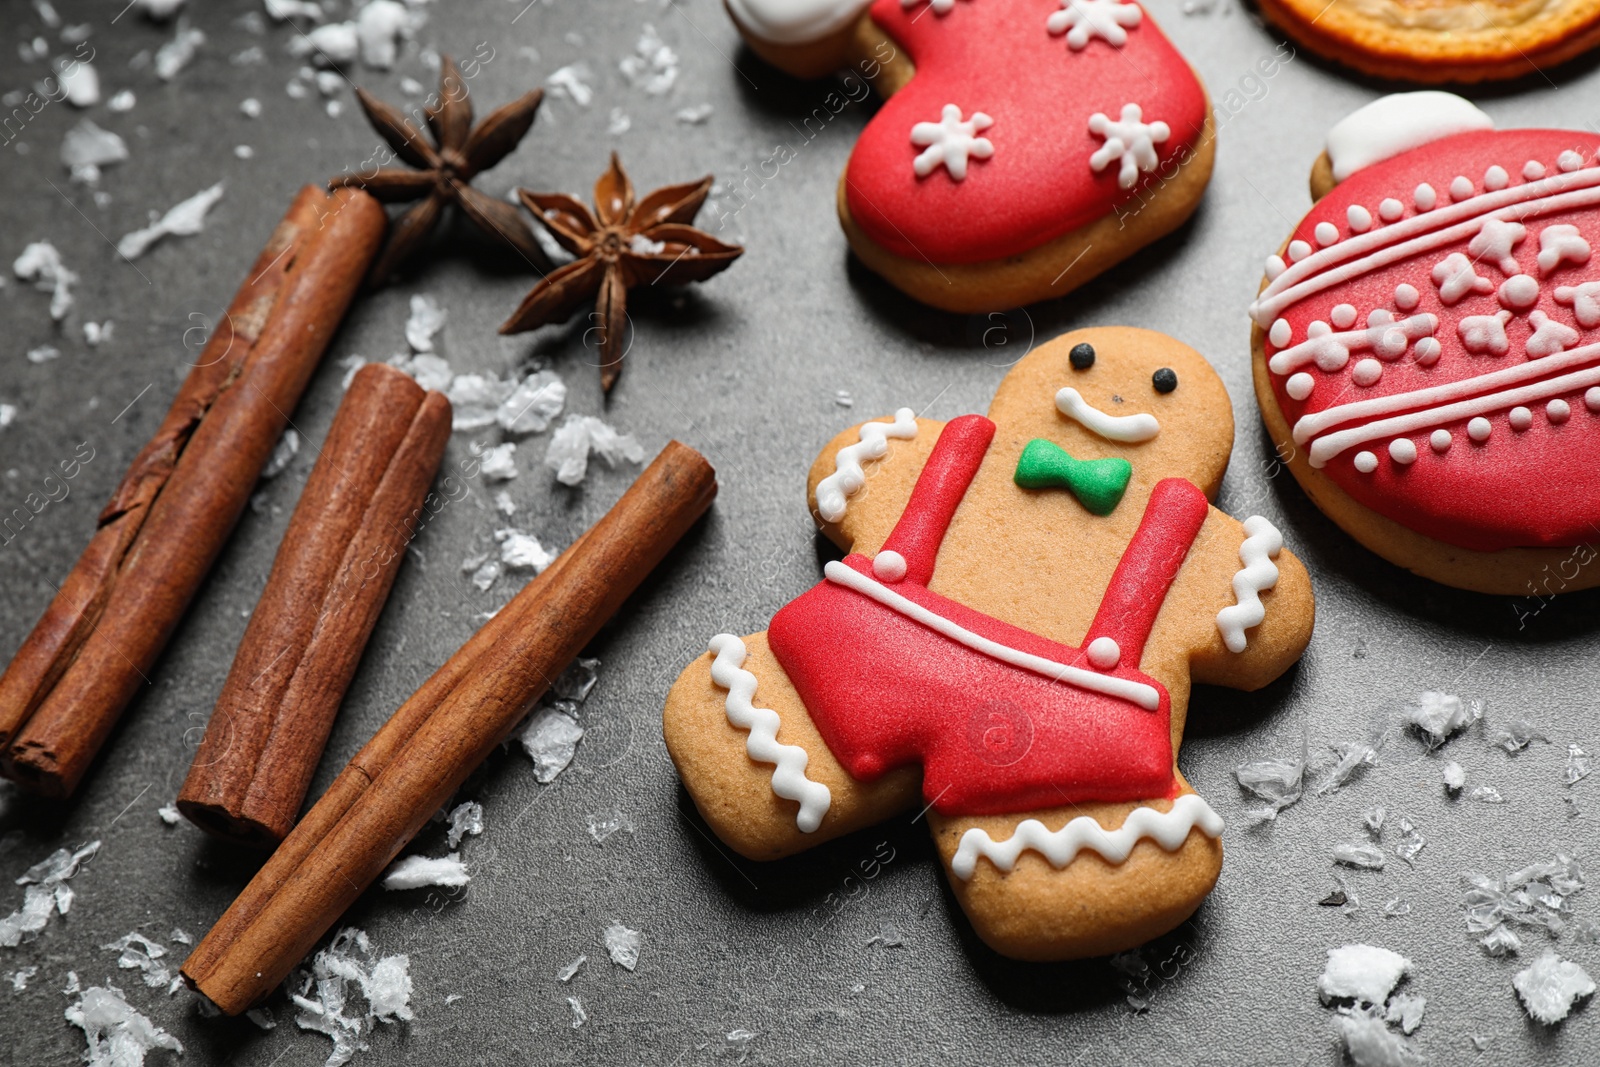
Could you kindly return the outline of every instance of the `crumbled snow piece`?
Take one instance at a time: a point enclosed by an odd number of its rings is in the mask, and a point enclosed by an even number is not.
[[[18,411],[17,406],[7,403],[0,403],[0,429],[10,426],[14,421]]]
[[[185,0],[139,0],[139,5],[144,14],[153,21],[166,21],[170,19],[184,6]]]
[[[240,102],[239,108],[240,112],[249,118],[254,119],[259,117],[262,113],[262,106],[258,98],[253,97],[249,97]]]
[[[241,160],[248,160],[254,157],[254,150],[252,146],[244,144],[240,144],[235,146],[233,150],[235,157]]]
[[[469,431],[489,427],[495,423],[498,409],[511,394],[515,387],[513,382],[500,380],[492,375],[465,374],[454,377],[446,391],[453,408],[452,428],[456,431]]]
[[[1491,744],[1502,748],[1511,755],[1520,751],[1536,740],[1548,742],[1548,737],[1536,726],[1525,719],[1517,718],[1508,720],[1494,732],[1490,740]]]
[[[840,389],[835,391],[834,400],[837,406],[849,409],[853,407],[854,401],[851,393],[844,389]]]
[[[612,469],[622,460],[637,464],[644,459],[644,448],[630,435],[622,435],[600,419],[592,416],[571,414],[552,436],[545,457],[545,465],[555,471],[557,482],[571,486],[581,485],[585,477],[590,453],[597,455]]]
[[[880,944],[885,947],[904,947],[904,939],[897,927],[890,923],[886,923],[881,927],[880,932],[867,940],[866,945]]]
[[[1375,764],[1382,746],[1382,738],[1375,744],[1360,742],[1345,742],[1330,747],[1340,757],[1317,790],[1318,795],[1325,795],[1336,791],[1354,778],[1364,768]]]
[[[542,784],[547,784],[555,779],[571,762],[584,731],[574,718],[548,705],[536,709],[519,734],[519,739],[526,753],[533,760],[536,780]]]
[[[607,134],[613,136],[619,136],[631,130],[631,118],[619,107],[613,107],[608,115]]]
[[[91,1067],[140,1067],[150,1051],[162,1048],[182,1054],[182,1044],[127,1003],[120,991],[110,986],[85,988],[77,1000],[67,1007],[64,1014],[67,1021],[84,1032],[88,1047],[83,1058]]]
[[[13,271],[20,280],[33,281],[36,288],[52,294],[50,313],[53,320],[61,321],[73,306],[74,298],[70,290],[79,280],[78,275],[63,264],[60,254],[50,242],[41,241],[29,243],[13,264]]]
[[[623,58],[619,64],[619,70],[633,87],[643,90],[650,95],[662,95],[670,91],[677,78],[679,58],[676,52],[663,42],[652,25],[646,22],[636,43],[634,53]]]
[[[401,41],[410,37],[414,27],[412,16],[406,6],[393,0],[372,0],[361,9],[357,19],[357,34],[362,62],[373,69],[387,70],[393,67],[398,57]]]
[[[1406,720],[1424,736],[1430,749],[1437,748],[1452,735],[1480,718],[1483,711],[1483,702],[1479,700],[1463,700],[1459,696],[1435,691],[1422,692],[1405,710]]]
[[[710,103],[705,103],[698,105],[690,106],[679,109],[675,114],[675,119],[680,123],[688,125],[702,125],[706,123],[713,113],[714,109]]]
[[[1318,982],[1318,988],[1324,1003],[1339,1000],[1349,1000],[1360,1004],[1383,1005],[1402,977],[1413,969],[1408,959],[1388,949],[1362,944],[1351,944],[1328,950],[1328,960],[1324,971]]]
[[[192,935],[180,928],[174,927],[168,937],[172,942],[187,945],[193,945],[193,940]]]
[[[17,884],[25,886],[24,899],[21,908],[0,920],[0,947],[14,947],[24,941],[30,941],[44,929],[53,914],[67,915],[71,907],[74,893],[65,883],[76,874],[82,862],[96,854],[102,842],[95,840],[74,851],[62,848],[31,867],[17,879]]]
[[[1563,780],[1567,786],[1571,786],[1592,774],[1592,764],[1590,758],[1582,748],[1575,743],[1569,743],[1567,747],[1567,761],[1563,776]]]
[[[587,961],[587,955],[579,955],[578,957],[561,968],[556,975],[563,984],[569,982],[580,970]]]
[[[114,324],[110,319],[101,323],[87,322],[83,323],[83,334],[85,342],[93,348],[112,339]]]
[[[1332,851],[1335,862],[1362,869],[1383,870],[1386,860],[1382,850],[1369,842],[1349,842],[1336,845]]]
[[[1396,855],[1409,864],[1413,863],[1415,858],[1426,845],[1426,840],[1407,817],[1402,816],[1399,820],[1400,839],[1395,848]]]
[[[163,81],[170,81],[191,62],[199,46],[206,42],[206,35],[201,31],[189,25],[186,20],[180,20],[173,39],[163,44],[154,55],[154,66],[157,76]]]
[[[319,92],[325,97],[332,97],[338,94],[343,88],[345,84],[344,78],[337,72],[329,70],[313,72],[313,79]]]
[[[515,514],[517,507],[507,490],[503,489],[497,491],[493,499],[494,506],[502,513],[509,517]]]
[[[89,62],[78,60],[67,60],[60,63],[56,72],[61,90],[68,102],[78,108],[92,107],[101,101],[100,79],[97,71]]]
[[[1495,957],[1502,957],[1521,952],[1522,946],[1520,938],[1507,925],[1501,924],[1493,929],[1478,942],[1488,955]]]
[[[530,375],[519,384],[499,407],[496,413],[496,420],[506,432],[521,434],[544,432],[561,412],[567,396],[567,387],[555,372],[545,369]]]
[[[588,833],[598,843],[603,843],[614,834],[621,830],[631,834],[635,831],[635,825],[626,813],[616,810],[592,814],[588,819]]]
[[[409,300],[410,313],[405,326],[405,337],[413,353],[434,352],[434,337],[443,326],[447,318],[447,314],[430,295],[413,293]]]
[[[401,79],[400,83],[401,91],[410,96],[417,96],[422,94],[426,91],[426,87],[419,81],[414,78],[408,76]]]
[[[206,214],[223,196],[223,184],[219,182],[172,207],[161,218],[144,228],[124,235],[117,244],[118,253],[131,260],[136,259],[164,236],[191,236],[203,231]]]
[[[1466,795],[1468,799],[1492,804],[1505,804],[1505,799],[1499,791],[1493,786],[1484,785],[1476,787]]]
[[[300,442],[299,434],[292,428],[286,428],[282,434],[260,475],[262,480],[269,480],[278,476],[288,467],[298,453]]]
[[[600,659],[579,657],[558,676],[551,689],[557,698],[580,705],[597,684]]]
[[[482,835],[484,828],[484,810],[480,802],[468,801],[457,806],[449,813],[448,820],[450,824],[447,839],[447,846],[452,850],[457,849],[464,837]]]
[[[1407,916],[1411,913],[1412,909],[1410,904],[1401,898],[1395,897],[1387,901],[1384,905],[1382,913],[1385,918],[1395,918]]]
[[[518,472],[515,462],[516,443],[506,442],[486,449],[480,455],[480,471],[484,478],[490,481],[504,481],[517,478]]]
[[[267,1031],[275,1029],[277,1025],[277,1021],[270,1008],[262,1006],[245,1011],[245,1018],[262,1030]]]
[[[450,389],[455,376],[447,360],[433,353],[421,353],[412,356],[400,355],[393,356],[388,362],[393,366],[411,375],[423,389],[445,391]]]
[[[91,120],[86,118],[81,120],[64,135],[59,151],[60,161],[68,169],[75,172],[82,168],[98,168],[122,162],[130,158],[126,142],[116,133],[103,129]]]
[[[157,961],[166,955],[166,949],[135,931],[125,935],[114,942],[101,946],[104,950],[120,952],[117,964],[119,968],[127,970],[137,969],[141,972],[144,983],[153,989],[167,986],[173,979],[166,966]]]
[[[486,553],[480,553],[463,561],[462,572],[470,574],[470,582],[481,592],[485,592],[491,587],[501,574],[502,566],[498,559],[492,558]]]
[[[604,943],[612,962],[630,971],[634,971],[637,967],[643,935],[638,931],[617,923],[608,927],[604,932]]]
[[[1363,822],[1370,835],[1376,840],[1381,837],[1382,828],[1387,817],[1387,809],[1380,805],[1371,807],[1363,814]]]
[[[1462,900],[1469,932],[1486,933],[1505,922],[1542,927],[1553,932],[1560,931],[1571,908],[1568,899],[1586,887],[1577,860],[1565,854],[1558,854],[1550,860],[1532,864],[1496,880],[1476,872],[1464,872],[1462,880],[1467,889]]]
[[[263,0],[267,16],[278,22],[305,20],[319,23],[323,16],[320,4],[307,0]]]
[[[33,5],[41,20],[48,29],[59,29],[62,24],[61,17],[54,7],[50,0],[33,0]]]
[[[588,80],[592,76],[586,64],[580,62],[562,67],[548,76],[546,83],[553,93],[571,100],[579,106],[588,106],[593,99],[594,91]]]
[[[381,881],[385,890],[407,890],[430,886],[459,887],[467,884],[472,880],[457,852],[451,852],[448,856],[436,858],[417,855],[408,856],[391,865]]]
[[[1351,1063],[1358,1067],[1407,1067],[1421,1062],[1420,1058],[1401,1037],[1390,1029],[1383,1018],[1374,1014],[1359,1011],[1338,1013],[1334,1018],[1333,1026]]]
[[[157,809],[157,814],[164,823],[169,826],[175,826],[181,821],[181,814],[174,802],[170,802]]]
[[[108,109],[116,113],[124,113],[133,109],[137,101],[136,95],[132,90],[124,89],[113,95],[107,102]]]
[[[494,539],[501,544],[500,561],[505,568],[523,570],[530,569],[539,574],[555,559],[555,555],[544,548],[534,536],[512,529],[501,529],[494,532]]]
[[[352,22],[323,24],[290,41],[290,51],[293,55],[336,66],[346,64],[356,59],[359,53],[360,43],[356,24]]]
[[[309,95],[309,91],[305,85],[296,79],[291,79],[285,86],[285,93],[292,99],[300,100],[305,98]]]
[[[1541,1023],[1552,1025],[1566,1018],[1576,1001],[1592,995],[1597,988],[1589,975],[1577,964],[1563,959],[1548,948],[1533,964],[1515,975],[1513,985],[1529,1015]]]
[[[39,968],[35,965],[21,968],[7,976],[12,985],[14,992],[20,992],[25,991],[29,982],[37,973]]]
[[[728,1042],[736,1044],[747,1044],[758,1036],[755,1032],[740,1028],[728,1032],[725,1036]]]
[[[1409,1035],[1416,1031],[1423,1020],[1427,1000],[1423,996],[1414,994],[1397,994],[1389,1000],[1384,1020],[1392,1024],[1398,1023],[1404,1034]]]
[[[298,969],[286,983],[292,1002],[301,1010],[294,1021],[302,1029],[324,1033],[334,1041],[333,1051],[325,1062],[325,1067],[339,1067],[368,1046],[365,1039],[377,1021],[390,1022],[414,1018],[409,1002],[412,991],[407,955],[394,955],[373,961],[370,941],[364,932],[348,927],[340,931],[326,948],[317,953],[309,969]],[[354,982],[369,1004],[362,1016],[344,1014],[350,999],[348,985]]]
[[[573,995],[566,998],[573,1017],[570,1026],[574,1029],[581,1027],[587,1020],[588,1016],[579,999]]]
[[[1459,792],[1465,784],[1465,771],[1459,763],[1452,761],[1445,765],[1442,772],[1445,786],[1447,790],[1453,793]]]
[[[60,349],[52,345],[41,345],[28,350],[26,357],[28,361],[36,365],[55,360],[61,356]]]

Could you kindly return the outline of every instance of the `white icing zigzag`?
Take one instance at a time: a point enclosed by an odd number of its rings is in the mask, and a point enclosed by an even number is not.
[[[836,470],[817,484],[816,495],[818,512],[825,521],[838,522],[846,513],[847,499],[865,485],[865,474],[862,467],[863,461],[882,458],[888,451],[888,438],[909,439],[916,437],[917,427],[914,410],[902,407],[895,414],[893,423],[867,422],[860,427],[858,442],[840,449],[835,458]]]
[[[1109,832],[1090,816],[1075,817],[1059,830],[1050,831],[1039,820],[1027,819],[1019,824],[1010,838],[997,843],[982,828],[971,828],[964,833],[951,864],[952,872],[964,881],[972,879],[979,857],[986,857],[1003,873],[1012,871],[1022,851],[1031,850],[1042,854],[1057,870],[1066,867],[1084,848],[1095,852],[1114,864],[1123,863],[1139,840],[1149,838],[1170,853],[1181,846],[1195,827],[1211,838],[1221,837],[1223,821],[1199,795],[1190,794],[1178,797],[1169,813],[1145,806],[1133,809],[1120,828]]]
[[[1216,623],[1227,648],[1234,653],[1243,652],[1247,646],[1246,630],[1261,623],[1265,617],[1265,607],[1260,598],[1260,593],[1275,586],[1280,573],[1273,561],[1284,547],[1281,532],[1268,520],[1260,516],[1253,516],[1244,520],[1243,527],[1247,536],[1239,548],[1240,559],[1244,566],[1233,576],[1232,584],[1237,603],[1221,610],[1217,615]]]
[[[803,833],[816,831],[831,804],[831,792],[827,786],[807,779],[805,772],[809,755],[799,746],[781,744],[775,739],[782,720],[774,710],[754,707],[752,702],[758,683],[753,673],[742,668],[749,650],[740,638],[726,633],[712,637],[709,647],[715,658],[711,666],[713,683],[728,691],[725,706],[727,718],[735,726],[748,731],[746,749],[749,757],[759,762],[773,764],[772,787],[775,794],[800,803],[796,824]]]

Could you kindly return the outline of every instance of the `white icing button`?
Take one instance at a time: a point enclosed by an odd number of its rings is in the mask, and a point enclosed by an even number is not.
[[[1422,183],[1414,191],[1413,200],[1417,208],[1421,211],[1431,210],[1437,204],[1437,194],[1430,184]]]
[[[1357,309],[1352,305],[1346,303],[1335,306],[1332,310],[1330,315],[1333,325],[1341,329],[1347,329],[1355,323],[1357,316]]]
[[[1091,664],[1098,669],[1105,670],[1115,667],[1120,662],[1120,649],[1116,641],[1109,637],[1101,636],[1089,644],[1087,651],[1087,656]]]
[[[1442,454],[1448,451],[1453,441],[1452,436],[1449,431],[1441,428],[1434,431],[1430,437],[1430,445],[1434,452]]]
[[[1265,264],[1265,273],[1269,280],[1274,280],[1282,274],[1287,265],[1281,256],[1275,254],[1267,257]]]
[[[1369,230],[1373,222],[1371,214],[1365,207],[1358,205],[1351,205],[1347,211],[1347,221],[1350,229],[1357,234]]]
[[[1449,187],[1450,194],[1456,200],[1463,200],[1472,196],[1474,191],[1473,183],[1463,175],[1454,178]]]
[[[882,581],[897,582],[904,578],[907,570],[907,562],[902,554],[891,550],[881,551],[873,558],[873,574]]]
[[[1534,160],[1529,160],[1524,166],[1522,170],[1522,174],[1525,180],[1532,181],[1542,179],[1547,173],[1546,167],[1541,162]]]
[[[1600,412],[1600,386],[1592,387],[1586,391],[1584,399],[1586,407],[1592,412]]]
[[[1307,372],[1298,372],[1290,377],[1286,383],[1285,390],[1290,397],[1298,401],[1303,401],[1312,393],[1316,380]]]
[[[1509,182],[1509,176],[1506,170],[1498,165],[1492,165],[1485,171],[1484,182],[1485,188],[1490,191],[1496,191],[1505,187]]]
[[[1370,386],[1379,381],[1383,373],[1383,366],[1376,359],[1364,358],[1357,362],[1352,371],[1352,378],[1357,386]]]
[[[1497,296],[1503,307],[1519,310],[1531,307],[1538,301],[1540,288],[1537,280],[1527,274],[1519,274],[1507,279],[1499,288]]]
[[[1404,212],[1404,206],[1399,200],[1391,197],[1383,200],[1379,206],[1379,215],[1385,221],[1391,222],[1400,218]]]
[[[1394,317],[1392,313],[1386,309],[1382,308],[1376,308],[1368,314],[1367,323],[1369,327],[1389,324],[1394,322]]]
[[[1492,431],[1492,425],[1486,418],[1479,416],[1470,420],[1468,424],[1468,436],[1475,442],[1482,442],[1488,439]]]
[[[1355,469],[1361,473],[1372,473],[1378,465],[1378,459],[1372,452],[1363,450],[1357,453],[1354,459]]]
[[[1572,172],[1582,166],[1583,160],[1580,154],[1572,150],[1566,150],[1561,153],[1557,161],[1558,168],[1564,172]]]
[[[1330,222],[1324,221],[1317,224],[1314,230],[1314,237],[1319,245],[1328,246],[1338,242],[1339,234],[1336,226]]]
[[[1514,431],[1522,432],[1531,428],[1533,420],[1532,413],[1528,408],[1521,406],[1516,406],[1508,414],[1508,420],[1511,427]]]
[[[1389,455],[1394,462],[1403,465],[1408,465],[1416,461],[1418,453],[1415,445],[1409,438],[1398,438],[1391,441],[1388,447]]]
[[[1432,336],[1419,339],[1414,347],[1415,360],[1418,365],[1425,366],[1431,366],[1437,362],[1440,356],[1442,348],[1440,342]]]
[[[1418,305],[1420,298],[1419,291],[1413,286],[1407,283],[1401,283],[1396,288],[1394,294],[1394,301],[1401,310],[1412,310]]]
[[[1277,318],[1269,329],[1269,340],[1275,347],[1282,348],[1288,345],[1292,337],[1292,327],[1285,318]]]
[[[1288,249],[1288,254],[1290,262],[1297,262],[1312,253],[1312,248],[1308,242],[1301,240],[1295,240],[1290,242]]]
[[[1547,404],[1545,409],[1548,420],[1554,424],[1560,424],[1567,421],[1571,413],[1570,405],[1563,399],[1553,399]]]

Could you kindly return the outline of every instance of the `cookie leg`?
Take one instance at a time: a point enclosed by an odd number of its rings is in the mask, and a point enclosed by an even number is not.
[[[779,859],[920,805],[920,772],[913,767],[893,771],[868,784],[851,778],[829,751],[763,633],[742,638],[722,634],[712,640],[712,650],[690,663],[674,684],[665,703],[663,729],[667,746],[681,779],[704,819],[722,840],[747,859]]]
[[[1220,819],[1185,783],[1183,797],[1132,804],[1082,804],[1018,816],[949,818],[930,811],[930,826],[955,895],[981,939],[1002,955],[1023,960],[1048,961],[1101,956],[1133,948],[1178,926],[1193,913],[1215,883],[1221,868]]]

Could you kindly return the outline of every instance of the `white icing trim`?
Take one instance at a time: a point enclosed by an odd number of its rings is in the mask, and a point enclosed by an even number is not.
[[[1052,13],[1046,23],[1048,32],[1053,35],[1066,34],[1066,41],[1070,49],[1075,52],[1083,49],[1097,36],[1113,47],[1119,48],[1125,44],[1128,37],[1127,30],[1139,27],[1142,20],[1142,11],[1136,3],[1125,3],[1120,0],[1060,0],[1063,10]]]
[[[753,698],[758,684],[755,675],[742,668],[748,653],[745,643],[735,635],[723,633],[712,638],[708,648],[716,656],[710,667],[713,684],[729,691],[724,705],[727,717],[734,726],[748,731],[746,750],[751,759],[776,766],[771,778],[773,792],[782,798],[798,801],[800,806],[795,825],[804,833],[815,832],[831,805],[831,792],[826,785],[809,780],[804,773],[810,757],[802,747],[777,743],[776,735],[781,723],[779,715],[771,709],[753,707]]]
[[[1434,334],[1438,326],[1438,317],[1427,313],[1389,322],[1382,322],[1357,330],[1323,333],[1275,353],[1269,361],[1269,368],[1278,375],[1289,374],[1313,361],[1325,371],[1333,372],[1343,368],[1352,351],[1375,349],[1391,358],[1398,358],[1409,342]],[[1390,333],[1398,333],[1404,340],[1395,352]]]
[[[1226,646],[1232,653],[1243,653],[1248,643],[1246,630],[1261,623],[1265,619],[1266,610],[1259,593],[1275,587],[1280,572],[1273,561],[1283,549],[1282,533],[1267,518],[1257,515],[1244,519],[1243,528],[1246,536],[1239,549],[1239,557],[1243,567],[1233,575],[1232,584],[1236,604],[1223,608],[1216,617],[1216,624]]]
[[[842,28],[858,17],[870,4],[871,0],[727,0],[728,5],[739,24],[762,39],[781,44],[803,44],[818,40]]]
[[[1225,826],[1220,816],[1197,794],[1179,796],[1168,813],[1147,806],[1133,809],[1118,829],[1109,832],[1090,816],[1075,817],[1059,830],[1051,831],[1035,818],[1019,823],[1010,838],[996,843],[985,830],[973,826],[964,833],[951,864],[951,871],[965,882],[973,877],[979,857],[987,857],[1000,871],[1010,873],[1024,850],[1038,852],[1058,870],[1066,867],[1082,850],[1089,849],[1115,865],[1125,861],[1139,840],[1149,838],[1169,853],[1182,846],[1194,828],[1213,839],[1220,837]]]
[[[1326,147],[1335,181],[1342,181],[1359,170],[1425,144],[1463,132],[1494,129],[1493,119],[1468,101],[1452,93],[1431,90],[1387,95],[1373,101],[1347,116],[1329,131]]]
[[[823,569],[828,580],[862,594],[957,643],[1004,663],[1039,674],[1050,679],[1125,700],[1153,712],[1159,708],[1161,694],[1151,685],[1063,664],[1004,645],[973,632],[865,576],[840,561],[830,561]]]
[[[874,421],[865,423],[860,428],[858,442],[840,449],[835,457],[836,471],[818,482],[816,494],[818,512],[825,521],[838,522],[846,513],[848,499],[866,483],[862,466],[863,461],[881,459],[888,451],[887,438],[910,439],[915,437],[918,430],[914,410],[903,407],[896,412],[892,423]]]
[[[1139,443],[1153,439],[1160,431],[1159,422],[1153,414],[1141,413],[1125,416],[1113,416],[1098,409],[1087,402],[1075,388],[1063,387],[1056,395],[1055,402],[1060,412],[1078,422],[1093,432],[1109,440],[1122,443]]]

